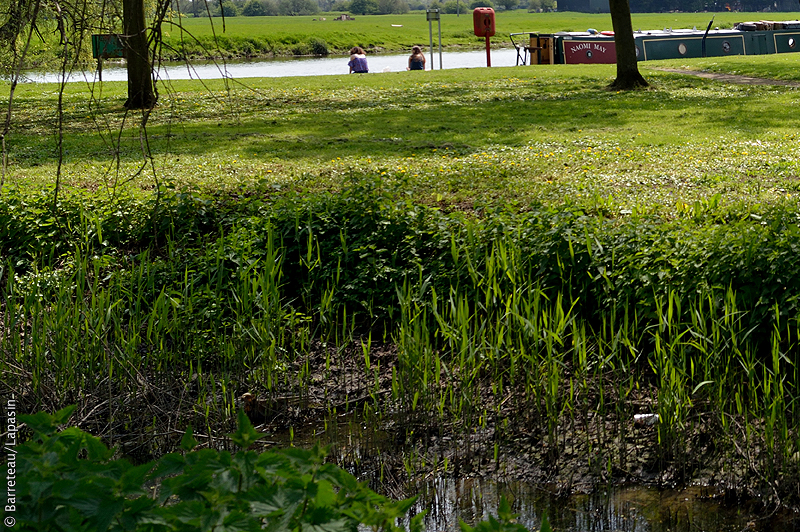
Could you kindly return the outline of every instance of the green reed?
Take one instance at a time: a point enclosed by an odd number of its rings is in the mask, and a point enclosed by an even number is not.
[[[200,264],[190,264],[167,244],[167,260],[151,260],[147,251],[135,256],[124,256],[116,264],[78,246],[57,271],[49,268],[19,276],[7,264],[3,294],[3,327],[0,342],[4,356],[4,375],[10,376],[8,383],[47,403],[74,400],[86,395],[104,399],[109,422],[126,424],[141,414],[136,405],[144,401],[156,408],[186,408],[195,398],[195,414],[206,420],[231,419],[237,397],[246,386],[256,385],[270,391],[288,382],[301,393],[309,371],[300,364],[297,375],[287,370],[309,349],[309,320],[301,313],[287,305],[281,287],[282,261],[270,234],[258,258],[232,269],[221,241],[205,250]],[[192,390],[188,393],[172,389],[175,385]],[[162,405],[158,390],[166,394]]]
[[[488,394],[494,416],[510,415],[537,424],[554,455],[560,451],[559,433],[582,424],[588,449],[611,446],[621,468],[628,456],[625,450],[634,440],[633,415],[642,411],[630,402],[641,391],[652,395],[652,412],[660,415],[657,427],[660,460],[688,473],[696,450],[687,445],[698,433],[724,429],[711,437],[732,456],[744,441],[747,455],[756,455],[764,478],[776,478],[779,467],[797,452],[797,420],[793,406],[797,397],[796,365],[789,354],[797,344],[797,320],[786,320],[776,308],[769,358],[763,358],[733,289],[702,291],[688,304],[673,291],[657,298],[657,322],[644,321],[635,308],[624,304],[621,314],[607,313],[598,327],[572,312],[579,302],[547,298],[532,276],[515,276],[502,268],[513,242],[509,240],[488,250],[485,261],[476,261],[467,249],[452,254],[461,257],[473,285],[451,286],[444,298],[433,288],[429,305],[431,318],[422,304],[402,295],[414,290],[407,281],[399,298],[402,316],[398,346],[402,360],[415,360],[400,365],[396,379],[405,371],[414,394],[398,387],[394,397],[416,412],[422,396],[438,394],[437,420],[455,420],[468,431],[485,421],[473,403],[480,393]],[[513,407],[511,413],[501,413],[500,405]],[[435,356],[437,364],[428,363]]]

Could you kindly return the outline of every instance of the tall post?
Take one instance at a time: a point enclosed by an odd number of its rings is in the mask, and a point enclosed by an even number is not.
[[[490,48],[490,37],[495,34],[495,13],[492,8],[484,7],[476,7],[473,12],[474,34],[477,36],[484,36],[486,44],[487,67],[491,67]]]
[[[430,59],[431,63],[431,70],[433,70],[435,65],[434,58],[433,44],[432,35],[432,22],[429,18],[429,36],[430,40],[429,49],[431,57]]]
[[[440,66],[440,70],[443,69],[442,60],[442,41],[441,26],[441,22],[442,21],[438,20],[438,36],[439,52]]]
[[[434,70],[435,63],[434,62],[434,53],[432,35],[432,21],[436,20],[439,25],[439,36],[440,58],[440,70],[442,67],[441,62],[441,26],[439,10],[437,9],[426,9],[426,17],[429,24],[430,51],[431,59],[431,70]]]

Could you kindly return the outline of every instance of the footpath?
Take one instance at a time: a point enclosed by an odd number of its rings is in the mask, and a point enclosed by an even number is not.
[[[800,82],[763,78],[717,73],[702,71],[695,71],[683,69],[661,68],[654,68],[653,70],[697,76],[706,79],[711,79],[724,82],[740,84],[757,85],[775,85],[796,87],[800,87]]]

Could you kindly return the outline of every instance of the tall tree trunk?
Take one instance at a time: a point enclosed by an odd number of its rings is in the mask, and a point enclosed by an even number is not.
[[[155,106],[157,98],[153,85],[147,40],[144,6],[144,0],[123,0],[123,30],[125,35],[123,39],[126,54],[128,85],[128,98],[124,106],[129,109],[150,109]]]
[[[630,11],[629,0],[609,0],[609,5],[615,37],[617,76],[614,82],[608,88],[615,90],[630,90],[649,86],[648,82],[642,77],[638,69],[638,65]]]

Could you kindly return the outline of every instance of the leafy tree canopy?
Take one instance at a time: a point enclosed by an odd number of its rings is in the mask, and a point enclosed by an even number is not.
[[[350,7],[350,12],[354,14],[359,14],[364,15],[377,13],[379,8],[377,0],[352,0]]]

